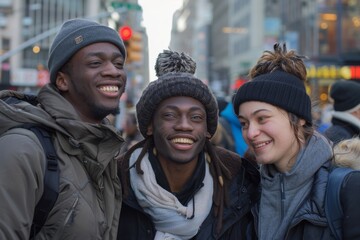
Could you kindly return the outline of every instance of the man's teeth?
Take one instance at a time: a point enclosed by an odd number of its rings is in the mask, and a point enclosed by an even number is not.
[[[187,138],[178,138],[170,140],[174,143],[187,144],[192,144],[195,142],[191,139]]]
[[[102,86],[99,88],[101,91],[108,92],[117,92],[118,90],[118,86]]]

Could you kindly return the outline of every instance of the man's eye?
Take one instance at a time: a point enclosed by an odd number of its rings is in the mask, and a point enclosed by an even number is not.
[[[162,115],[166,118],[174,118],[175,116],[175,114],[173,113],[165,113]]]
[[[89,65],[93,67],[94,67],[98,66],[102,63],[98,61],[93,61],[92,63],[91,61]]]
[[[113,63],[115,67],[119,69],[123,69],[124,67],[124,63],[121,61],[122,62],[118,61],[120,62],[115,62]]]
[[[200,121],[204,119],[201,115],[194,115],[193,117],[192,115],[192,119],[198,121]]]

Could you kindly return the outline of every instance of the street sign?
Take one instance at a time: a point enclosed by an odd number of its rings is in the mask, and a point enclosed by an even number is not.
[[[114,9],[125,8],[129,10],[142,11],[142,7],[138,4],[137,3],[121,2],[111,2],[111,4]]]

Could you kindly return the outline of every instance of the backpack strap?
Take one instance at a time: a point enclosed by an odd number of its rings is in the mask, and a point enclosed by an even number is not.
[[[333,169],[330,173],[326,191],[325,208],[325,212],[331,232],[332,232],[336,239],[342,239],[342,228],[343,212],[340,200],[340,193],[343,181],[346,175],[355,169],[340,167],[338,167]]]
[[[44,225],[49,213],[55,204],[56,201],[59,194],[59,173],[58,162],[56,153],[49,130],[42,126],[37,125],[33,124],[25,124],[19,127],[25,128],[33,132],[38,138],[44,150],[46,158],[46,165],[44,179],[44,190],[41,198],[37,204],[35,208],[34,216],[30,234],[30,238],[33,238],[41,229],[43,225]]]

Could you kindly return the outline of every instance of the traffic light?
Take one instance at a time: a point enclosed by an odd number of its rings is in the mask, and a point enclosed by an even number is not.
[[[127,26],[123,26],[119,28],[119,33],[124,42],[125,46],[126,46],[127,54],[126,62],[128,63],[133,62],[138,62],[142,61],[143,53],[142,54],[143,49],[142,38],[142,33],[133,31],[131,27]]]
[[[119,28],[119,34],[123,41],[127,41],[131,38],[132,34],[132,30],[131,27],[127,26],[123,26]]]

